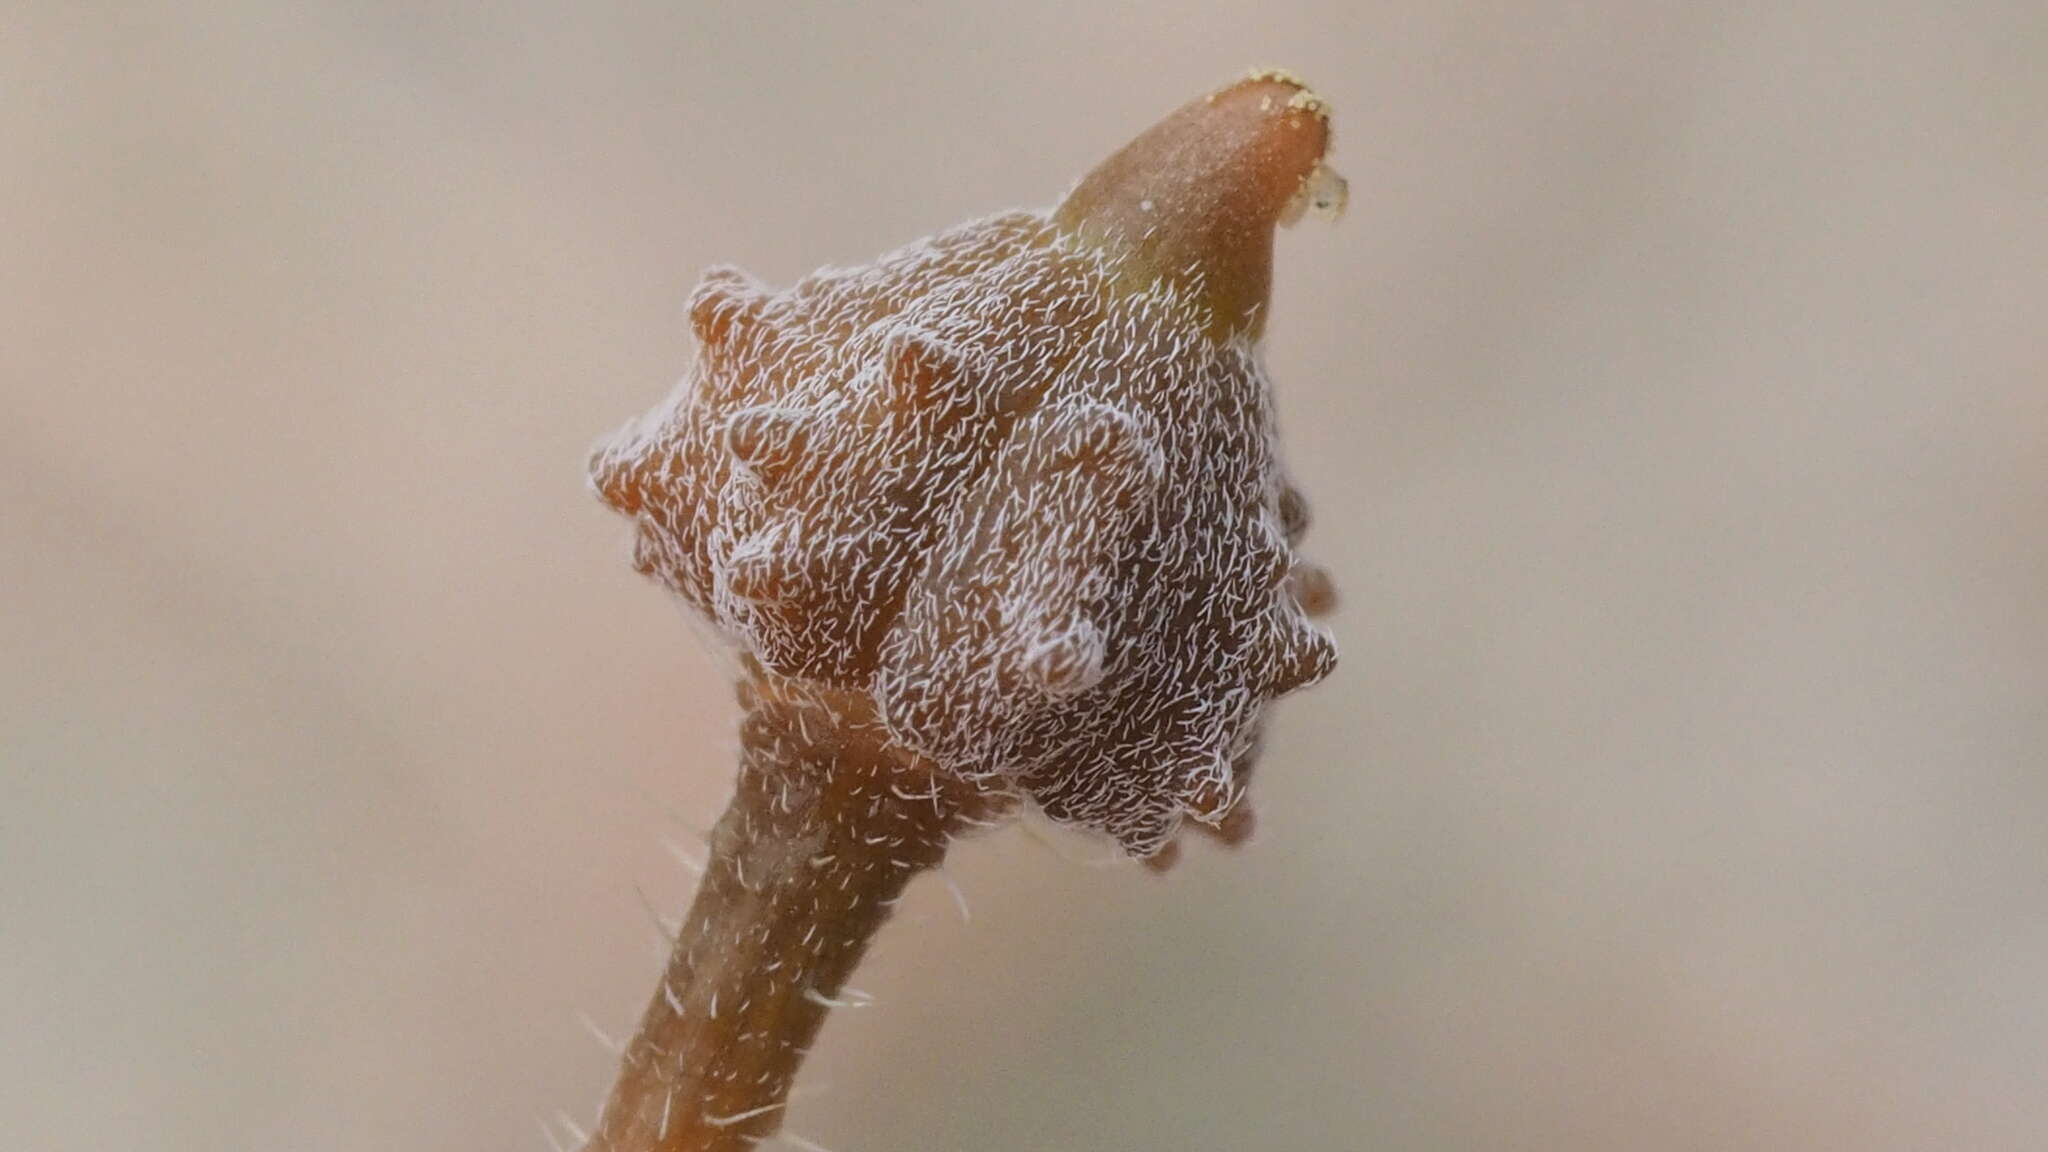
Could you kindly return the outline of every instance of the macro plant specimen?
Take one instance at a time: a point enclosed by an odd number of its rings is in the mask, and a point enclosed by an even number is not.
[[[963,225],[854,269],[824,269],[777,293],[726,267],[708,271],[689,303],[701,357],[673,400],[603,445],[591,464],[598,492],[636,525],[635,563],[709,619],[740,657],[741,759],[735,797],[714,831],[704,877],[588,1148],[610,1152],[738,1150],[774,1133],[800,1061],[867,945],[912,877],[940,863],[951,839],[1034,806],[1053,820],[1100,832],[1156,867],[1171,863],[1184,822],[1231,844],[1250,832],[1246,793],[1266,704],[1329,673],[1336,649],[1311,618],[1333,604],[1328,577],[1295,554],[1308,514],[1278,455],[1272,396],[1260,359],[1276,224],[1342,209],[1345,185],[1323,162],[1331,137],[1325,104],[1298,79],[1266,70],[1186,105],[1107,159],[1050,212],[1011,212]]]

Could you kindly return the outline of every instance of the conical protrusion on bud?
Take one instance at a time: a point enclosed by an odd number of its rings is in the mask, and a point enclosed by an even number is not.
[[[1328,571],[1319,565],[1300,562],[1291,572],[1288,580],[1290,593],[1305,615],[1313,619],[1326,616],[1336,609],[1339,597]]]
[[[725,443],[735,460],[767,484],[778,484],[801,462],[808,444],[810,429],[810,414],[800,409],[770,406],[756,406],[739,410],[728,417],[724,426]]]
[[[1209,310],[1208,334],[1217,340],[1261,334],[1269,293],[1274,229],[1310,209],[1329,214],[1342,210],[1344,181],[1322,163],[1331,143],[1327,104],[1298,79],[1279,71],[1261,71],[1183,107],[1118,151],[1083,179],[1054,214],[1059,225],[1120,255],[1127,290],[1137,291],[1166,280]]]
[[[1194,828],[1229,847],[1238,847],[1248,841],[1256,831],[1256,817],[1254,809],[1248,797],[1240,797],[1231,808],[1213,824],[1197,822]]]
[[[710,348],[730,343],[749,326],[758,321],[769,300],[768,291],[737,267],[720,265],[708,269],[689,296],[688,309],[694,331],[701,345]]]
[[[974,392],[962,354],[931,333],[905,327],[891,332],[883,344],[890,400],[901,412],[912,413],[936,410],[941,415],[957,415],[974,405]]]
[[[640,446],[635,442],[622,444],[616,439],[600,446],[590,454],[587,466],[589,483],[606,505],[627,516],[637,515],[643,507],[645,498],[641,474],[641,455],[629,450]]]
[[[1265,639],[1268,676],[1263,686],[1268,697],[1277,697],[1318,682],[1334,669],[1337,657],[1334,643],[1326,633],[1309,622],[1299,610],[1290,607],[1269,613],[1267,620],[1269,630]]]
[[[1311,524],[1311,511],[1305,497],[1298,488],[1288,485],[1281,490],[1278,502],[1279,515],[1288,539],[1292,543],[1299,543]]]
[[[1171,871],[1181,858],[1182,850],[1179,840],[1170,840],[1163,844],[1152,855],[1141,858],[1141,863],[1150,871],[1161,874]]]

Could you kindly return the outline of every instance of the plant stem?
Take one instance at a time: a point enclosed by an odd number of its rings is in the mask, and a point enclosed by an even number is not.
[[[793,1078],[830,1007],[843,1000],[846,980],[912,877],[940,863],[952,837],[1005,807],[1008,799],[934,773],[927,764],[888,740],[864,696],[794,687],[755,668],[742,686],[741,766],[735,796],[711,836],[711,857],[662,979],[623,1058],[621,1073],[586,1152],[728,1152],[748,1148],[778,1130]]]

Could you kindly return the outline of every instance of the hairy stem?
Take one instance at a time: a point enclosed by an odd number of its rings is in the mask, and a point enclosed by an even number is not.
[[[955,834],[995,813],[1005,801],[935,772],[886,738],[863,697],[793,688],[757,672],[742,687],[741,765],[735,797],[714,831],[705,873],[659,986],[655,989],[587,1152],[725,1152],[748,1148],[778,1130],[792,1081],[828,1010],[846,997],[845,982],[912,877],[938,864]]]

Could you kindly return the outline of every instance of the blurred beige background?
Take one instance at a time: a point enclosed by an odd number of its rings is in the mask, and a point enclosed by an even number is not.
[[[1199,850],[1164,880],[1011,829],[955,852],[972,922],[922,881],[859,980],[881,1003],[831,1021],[788,1126],[838,1152],[926,1149],[2039,1149],[2048,1141],[2048,12],[2039,2],[1017,4],[1013,5],[31,4],[0,16],[0,1146],[10,1149],[542,1149],[545,1117],[587,1119],[614,1066],[578,1019],[626,1032],[657,971],[657,942],[640,899],[675,910],[689,888],[662,845],[714,819],[731,770],[727,691],[692,626],[626,563],[626,529],[583,491],[586,446],[661,396],[692,354],[680,302],[704,264],[731,259],[778,283],[997,208],[1050,203],[1091,162],[1172,106],[1258,62],[1295,67],[1335,102],[1351,215],[1284,234],[1270,352],[1295,461],[1321,515],[1312,546],[1342,577],[1344,667],[1285,711],[1257,790],[1262,839],[1235,857]]]

